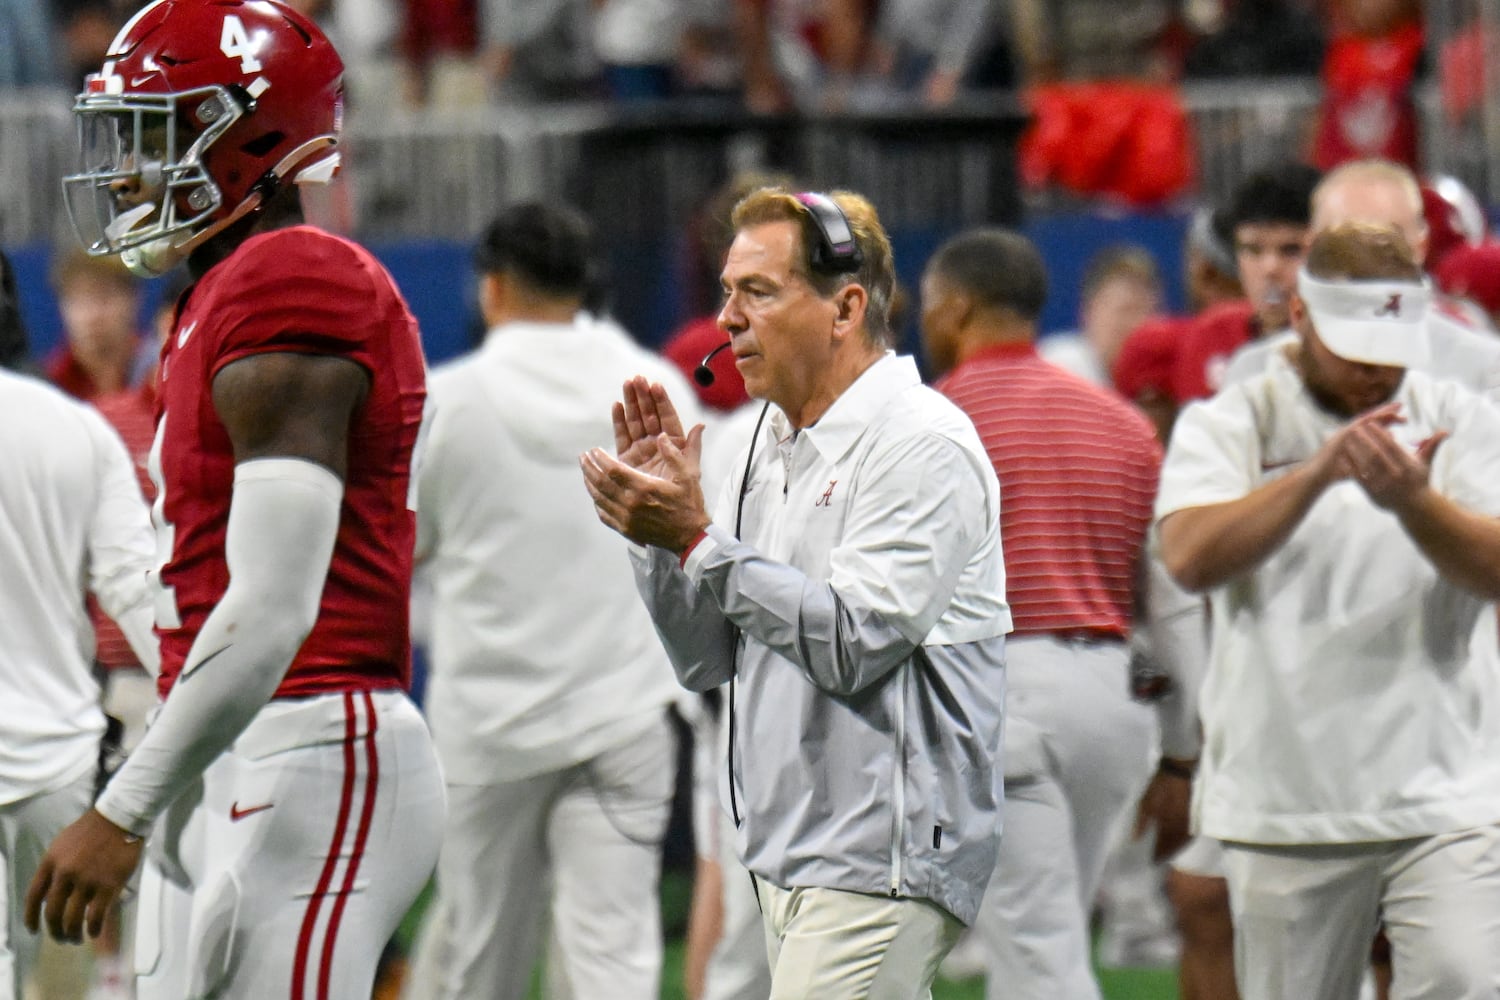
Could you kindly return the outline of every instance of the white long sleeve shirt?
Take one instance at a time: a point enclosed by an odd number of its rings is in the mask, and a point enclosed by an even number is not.
[[[615,447],[610,411],[626,379],[638,374],[665,384],[689,428],[700,419],[691,392],[675,367],[635,344],[618,326],[580,314],[571,325],[514,323],[493,329],[479,351],[433,372],[428,384],[434,414],[420,465],[418,497],[418,557],[431,585],[431,673],[424,705],[448,781],[461,785],[516,780],[579,763],[646,730],[679,692],[664,651],[636,590],[625,540],[598,521],[577,458],[590,447]]]
[[[120,624],[136,655],[154,674],[157,661],[147,574],[153,565],[154,544],[148,511],[126,448],[100,414],[35,380],[0,371],[0,805],[57,789],[94,767],[104,726],[99,687],[93,675],[94,634],[85,606],[86,593],[93,592],[106,613]]]

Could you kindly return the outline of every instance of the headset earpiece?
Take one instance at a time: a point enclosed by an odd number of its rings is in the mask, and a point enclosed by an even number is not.
[[[810,262],[813,270],[822,274],[846,274],[858,271],[863,264],[863,255],[846,216],[841,208],[832,198],[818,192],[803,192],[795,195],[798,201],[806,207],[820,236],[819,244],[811,249]]]

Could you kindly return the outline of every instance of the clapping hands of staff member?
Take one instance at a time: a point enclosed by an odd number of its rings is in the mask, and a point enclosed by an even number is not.
[[[1405,422],[1400,403],[1392,401],[1374,408],[1352,420],[1327,440],[1311,464],[1313,473],[1325,486],[1346,479],[1357,483],[1377,506],[1395,511],[1411,500],[1428,484],[1432,460],[1438,448],[1449,435],[1441,431],[1419,444],[1414,451],[1405,448],[1392,436],[1388,427]]]
[[[683,554],[710,523],[700,483],[701,423],[684,434],[680,418],[664,388],[639,376],[625,383],[622,402],[614,404],[612,413],[616,440],[617,457],[597,447],[579,456],[586,483],[601,521],[634,542]]]
[[[1391,424],[1404,422],[1399,403],[1387,403],[1351,422],[1336,439],[1338,459],[1347,477],[1357,482],[1375,505],[1396,512],[1428,485],[1432,461],[1437,449],[1447,437],[1447,432],[1438,432],[1419,444],[1413,453],[1397,442],[1387,429]]]
[[[34,934],[41,928],[44,901],[46,926],[54,939],[67,942],[81,942],[86,927],[89,938],[101,934],[106,917],[120,898],[141,857],[143,840],[115,825],[92,808],[56,837],[43,859],[32,882],[25,901],[24,924]]]

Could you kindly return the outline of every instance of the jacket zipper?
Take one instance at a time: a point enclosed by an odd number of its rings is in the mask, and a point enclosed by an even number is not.
[[[910,663],[901,666],[900,696],[896,712],[896,740],[895,783],[893,791],[893,810],[892,835],[890,852],[891,876],[889,891],[892,897],[899,896],[901,881],[901,851],[904,838],[905,748],[905,709],[910,672]]]
[[[729,791],[732,820],[737,831],[741,825],[742,820],[740,815],[736,787],[735,748],[736,740],[736,711],[735,698],[736,676],[733,671],[729,680],[728,715],[728,741],[727,762]],[[737,652],[740,637],[735,636],[735,647]]]

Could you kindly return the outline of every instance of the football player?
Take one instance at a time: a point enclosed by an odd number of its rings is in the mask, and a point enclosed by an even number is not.
[[[405,694],[409,678],[408,602],[415,521],[407,495],[426,391],[418,328],[390,276],[364,248],[302,222],[297,185],[329,181],[337,167],[344,67],[314,23],[273,0],[156,0],[126,23],[75,104],[84,162],[64,182],[72,219],[90,254],[119,256],[138,274],[158,274],[184,259],[196,281],[178,303],[175,327],[163,349],[158,424],[151,459],[159,565],[154,575],[163,703],[149,732],[91,809],[51,844],[26,899],[26,922],[65,940],[96,933],[145,852],[136,957],[140,998],[368,997],[381,950],[436,863],[444,812],[443,785],[425,724]]]

